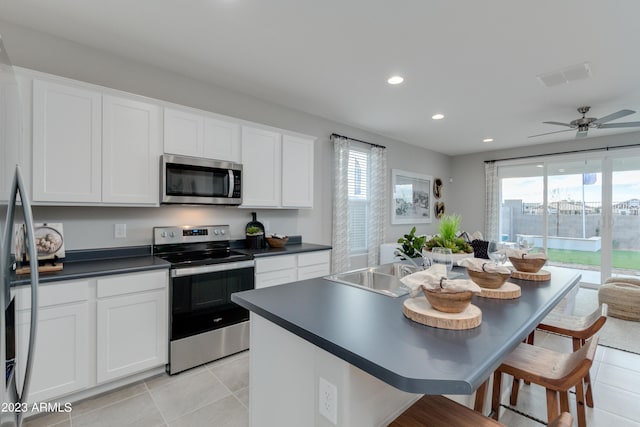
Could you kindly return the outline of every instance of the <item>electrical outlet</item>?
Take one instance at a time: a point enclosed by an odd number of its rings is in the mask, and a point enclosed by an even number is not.
[[[126,224],[115,224],[114,227],[114,237],[117,238],[126,238]]]
[[[330,421],[333,425],[337,425],[337,387],[320,376],[319,381],[319,413]]]

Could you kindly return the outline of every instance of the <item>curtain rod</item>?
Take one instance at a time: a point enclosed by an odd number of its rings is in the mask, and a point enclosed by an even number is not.
[[[352,138],[342,135],[334,133],[333,132],[330,136],[331,138],[336,137],[345,138],[354,141],[367,144],[372,146],[381,148],[385,149],[388,147],[381,145],[361,140]]]
[[[594,148],[568,151],[552,153],[525,156],[506,158],[491,160],[485,160],[484,163],[491,163],[499,161],[515,160],[532,158],[536,158],[548,156],[567,154],[572,154],[585,152],[604,151],[634,147],[640,146],[640,142],[636,144],[634,144],[615,146],[609,146],[602,148]]]

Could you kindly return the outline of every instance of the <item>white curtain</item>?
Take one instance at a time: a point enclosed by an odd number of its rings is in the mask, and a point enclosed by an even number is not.
[[[349,155],[351,144],[349,139],[341,137],[333,136],[334,148],[334,189],[332,247],[332,269],[334,273],[347,271],[350,265],[349,240],[349,208],[348,185],[348,173]]]
[[[370,152],[370,182],[367,249],[368,249],[368,266],[379,265],[379,258],[380,246],[385,240],[385,227],[387,223],[388,213],[387,198],[388,190],[387,167],[386,150],[384,147],[372,146]]]
[[[486,183],[485,192],[486,196],[485,215],[485,231],[484,240],[499,240],[500,200],[499,188],[498,169],[496,162],[487,162],[485,165],[485,179]]]

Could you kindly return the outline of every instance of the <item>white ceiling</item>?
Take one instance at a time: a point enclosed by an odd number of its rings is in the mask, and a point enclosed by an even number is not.
[[[452,155],[573,139],[575,131],[530,139],[526,136],[563,129],[541,121],[568,122],[579,117],[577,106],[592,105],[589,116],[600,117],[625,108],[640,111],[640,0],[540,0],[527,2],[508,0],[465,1],[405,0],[61,0],[1,0],[0,18],[54,35],[160,67],[385,136]],[[593,77],[548,89],[535,76],[589,61]],[[590,129],[589,137],[640,130],[631,128],[619,130]],[[386,79],[397,72],[406,78],[401,86],[388,86]],[[617,121],[640,121],[640,112]],[[430,117],[437,112],[445,113],[445,120],[433,121]],[[486,137],[496,138],[491,144],[481,142]]]

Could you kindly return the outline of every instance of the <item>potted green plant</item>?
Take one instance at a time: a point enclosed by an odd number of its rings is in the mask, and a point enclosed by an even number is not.
[[[248,249],[258,249],[263,247],[264,239],[264,232],[259,227],[255,226],[251,226],[246,229],[246,241]]]
[[[440,232],[425,243],[425,247],[427,251],[431,251],[435,247],[449,248],[453,254],[468,254],[473,253],[473,248],[466,240],[458,236],[461,219],[460,215],[455,214],[450,215],[445,215],[441,216],[438,232]]]
[[[426,236],[415,236],[416,229],[415,225],[409,233],[398,239],[397,243],[401,244],[401,251],[404,253],[400,255],[405,254],[411,258],[416,258],[422,256],[422,248],[425,246]]]

